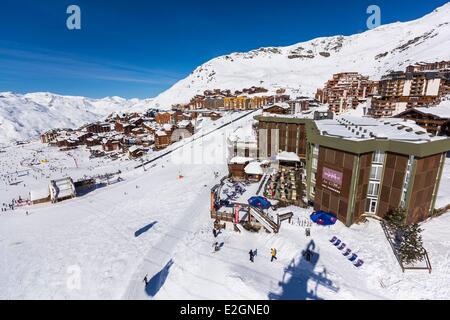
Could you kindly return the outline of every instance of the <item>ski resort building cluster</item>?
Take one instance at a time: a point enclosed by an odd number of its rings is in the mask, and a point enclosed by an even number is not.
[[[173,143],[193,135],[195,131],[195,126],[196,120],[200,117],[209,117],[215,120],[220,118],[221,114],[217,112],[183,112],[179,110],[167,111],[150,111],[145,114],[137,113],[113,113],[104,120],[106,121],[87,124],[77,129],[53,129],[41,134],[41,142],[66,150],[70,150],[79,146],[86,146],[95,157],[114,154],[128,153],[129,158],[138,158],[145,154],[148,150],[152,149],[161,150]]]
[[[173,107],[185,110],[198,110],[200,109],[228,111],[248,110],[252,110],[260,108],[264,106],[276,103],[290,101],[290,96],[285,93],[285,89],[278,89],[275,95],[263,95],[269,91],[261,87],[252,87],[236,91],[215,89],[216,90],[205,90],[203,94],[194,96],[191,100],[189,104],[181,105],[176,105]]]
[[[369,80],[369,77],[360,74],[356,72],[346,72],[333,75],[332,79],[328,81],[323,89],[318,89],[316,93],[316,99],[322,103],[328,103],[330,111],[338,114],[349,109],[354,109],[361,103],[366,101],[369,96],[372,96],[377,93],[377,82]]]
[[[406,72],[400,71],[391,73],[382,77],[380,81],[378,90],[379,94],[372,99],[368,114],[373,117],[390,117],[413,107],[423,107],[440,103],[442,97],[450,94],[450,61],[445,61],[436,63],[425,63],[413,65],[406,68]]]

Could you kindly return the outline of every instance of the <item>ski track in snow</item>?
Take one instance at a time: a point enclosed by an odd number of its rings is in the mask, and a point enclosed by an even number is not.
[[[448,233],[450,215],[446,214],[422,224],[424,230],[424,244],[429,253],[434,272],[412,272],[402,273],[378,223],[374,220],[347,228],[340,223],[330,228],[315,226],[311,228],[312,238],[305,237],[303,226],[283,224],[279,234],[251,233],[245,231],[239,235],[230,229],[230,224],[216,240],[225,243],[220,251],[213,252],[212,220],[209,215],[210,188],[216,183],[213,172],[219,170],[222,176],[227,174],[227,167],[222,154],[207,151],[215,156],[218,163],[204,164],[179,164],[169,160],[178,158],[166,157],[155,162],[156,166],[124,172],[125,181],[92,192],[82,197],[52,205],[31,206],[32,214],[26,217],[22,209],[0,216],[0,298],[7,299],[43,298],[54,299],[348,299],[448,299],[450,278],[449,267],[450,237]],[[366,262],[358,270],[329,241],[335,234]],[[214,147],[214,143],[225,144],[225,139],[213,140],[213,136],[220,137],[230,128],[223,128],[212,134],[210,138],[199,140],[174,152],[175,156],[190,148],[195,148],[203,141],[206,147]],[[81,288],[69,290],[70,265],[80,267]],[[314,241],[315,260],[311,263],[305,261],[302,253]],[[295,219],[308,219],[310,210],[289,207],[295,214]],[[234,128],[252,125],[252,114],[230,126]],[[278,259],[270,263],[270,247],[277,247]],[[259,249],[254,263],[249,262],[249,249]],[[441,199],[450,198],[445,188],[440,191]],[[142,280],[146,274],[150,282],[146,291]],[[204,132],[215,128],[210,122],[204,124]],[[448,173],[450,165],[448,160],[444,174]],[[184,179],[177,179],[180,173]]]

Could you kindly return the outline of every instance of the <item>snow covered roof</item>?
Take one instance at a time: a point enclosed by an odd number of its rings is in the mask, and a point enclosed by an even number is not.
[[[275,103],[275,104],[264,107],[263,110],[265,110],[275,107],[279,107],[285,109],[290,109],[290,105],[287,103],[284,102],[280,103]]]
[[[190,125],[191,123],[191,121],[189,120],[183,120],[179,122],[178,122],[177,126],[180,128],[184,128]]]
[[[276,156],[276,160],[281,161],[298,162],[300,162],[300,158],[299,157],[296,153],[283,151]]]
[[[155,132],[155,135],[158,136],[167,136],[167,133],[165,131],[159,130]]]
[[[438,105],[433,107],[421,107],[413,108],[416,110],[424,114],[427,114],[439,117],[440,118],[445,118],[449,119],[450,117],[450,100],[447,100],[442,102]]]
[[[127,150],[131,153],[132,153],[139,150],[142,150],[142,148],[138,146],[132,146]]]
[[[358,141],[376,139],[386,139],[421,143],[430,141],[444,139],[441,137],[430,137],[426,130],[416,124],[414,121],[395,118],[376,119],[365,117],[361,117],[349,115],[342,115],[333,119],[319,120],[315,121],[317,127],[322,135],[337,137],[349,140]]]
[[[173,127],[173,125],[171,124],[164,124],[163,127],[164,130],[167,131],[171,131]]]
[[[249,157],[245,157],[237,156],[233,158],[232,158],[229,163],[232,164],[245,164],[245,163],[254,161],[254,159]]]
[[[228,138],[229,142],[242,142],[246,143],[255,142],[255,144],[257,140],[255,136],[251,125],[245,125],[247,126],[240,127],[236,129],[233,133],[232,132]]]
[[[58,190],[58,197],[61,198],[73,195],[74,193],[75,188],[71,178],[61,178],[63,179],[54,180],[53,182],[56,186]]]
[[[257,175],[261,175],[263,174],[263,170],[261,167],[261,163],[259,162],[253,161],[255,162],[250,162],[244,169],[244,170],[246,174]]]
[[[37,187],[30,191],[30,199],[31,201],[35,201],[39,200],[44,199],[50,196],[50,192],[48,186],[49,185],[44,185]]]

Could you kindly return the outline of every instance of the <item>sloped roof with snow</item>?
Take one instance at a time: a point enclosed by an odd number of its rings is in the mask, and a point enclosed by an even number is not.
[[[249,157],[245,157],[237,156],[233,158],[232,158],[229,163],[232,164],[245,164],[245,163],[254,161],[254,159]]]
[[[261,175],[263,174],[263,170],[261,167],[261,163],[259,162],[253,161],[255,162],[250,162],[244,169],[244,170],[246,174],[255,175]]]
[[[158,136],[167,136],[167,133],[165,131],[159,130],[155,132],[155,135]]]
[[[433,107],[423,107],[413,108],[416,110],[424,114],[427,114],[435,116],[441,118],[446,119],[450,119],[450,100],[445,100],[438,105]]]
[[[275,103],[275,104],[264,107],[263,110],[265,110],[275,107],[279,107],[285,109],[290,109],[290,105],[289,104],[285,102],[280,102],[282,103]]]
[[[180,128],[185,128],[191,124],[191,121],[189,120],[183,120],[179,122],[178,122],[177,126]]]
[[[300,158],[299,157],[296,153],[283,151],[278,154],[277,153],[276,160],[281,161],[299,162],[300,162]]]

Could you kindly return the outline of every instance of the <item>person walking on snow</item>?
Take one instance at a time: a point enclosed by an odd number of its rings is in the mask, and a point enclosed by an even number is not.
[[[252,248],[249,252],[250,260],[252,262],[254,262],[254,251],[253,253]]]
[[[274,259],[277,260],[276,253],[277,255],[277,250],[274,248],[272,248],[271,251],[271,261],[272,263]]]
[[[147,275],[146,275],[143,280],[145,284],[145,286],[146,288],[148,284],[148,280]]]

